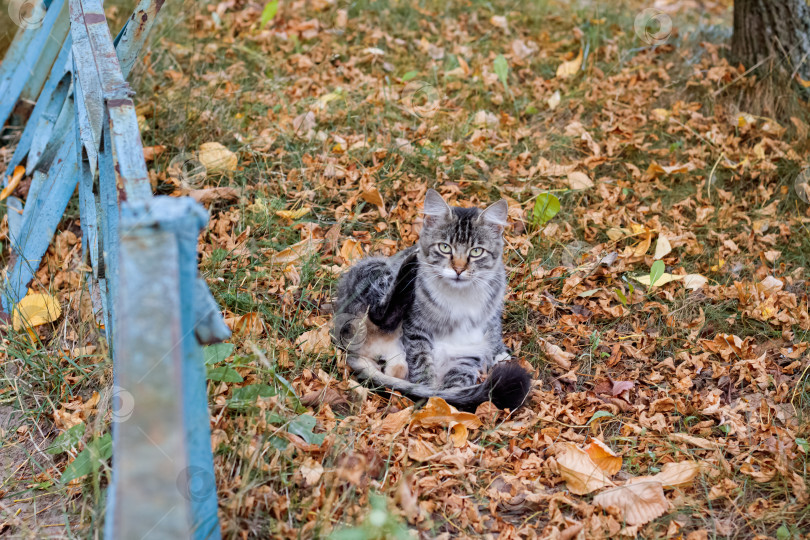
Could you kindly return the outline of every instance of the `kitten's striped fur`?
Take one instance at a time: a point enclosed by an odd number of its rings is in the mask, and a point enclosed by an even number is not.
[[[501,318],[506,281],[502,258],[503,249],[502,230],[506,223],[507,205],[504,199],[485,209],[449,207],[437,192],[429,189],[425,202],[425,220],[418,244],[389,258],[373,257],[362,260],[348,271],[339,281],[334,334],[335,342],[347,351],[349,365],[360,377],[416,398],[439,396],[462,410],[473,410],[479,404],[490,399],[497,407],[514,409],[522,404],[530,388],[530,375],[516,364],[498,363],[509,355],[502,341]],[[478,383],[480,376],[489,374],[484,383]]]

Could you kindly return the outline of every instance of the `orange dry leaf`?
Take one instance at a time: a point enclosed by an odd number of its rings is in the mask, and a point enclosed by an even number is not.
[[[603,442],[597,439],[593,439],[590,444],[585,448],[585,452],[589,455],[592,461],[603,471],[609,475],[614,475],[621,469],[622,463],[622,458],[616,454]]]
[[[23,177],[25,173],[25,167],[18,165],[15,168],[7,186],[0,193],[0,201],[5,199],[14,192]]]
[[[602,508],[615,507],[621,510],[625,522],[629,525],[639,525],[644,524],[664,514],[670,506],[664,494],[661,482],[650,480],[641,480],[606,490],[596,495],[593,500],[594,504]]]
[[[360,198],[365,201],[378,207],[380,213],[382,217],[386,217],[387,215],[383,198],[379,191],[375,186],[370,189],[364,190],[360,193]]]
[[[474,413],[460,412],[440,397],[431,397],[425,407],[413,416],[408,429],[416,427],[446,427],[450,429],[450,437],[455,447],[460,447],[466,444],[469,429],[476,429],[482,425],[481,421]]]
[[[556,459],[559,471],[566,483],[567,488],[573,493],[579,495],[585,495],[601,488],[615,485],[602,470],[597,466],[586,452],[572,443],[563,443],[563,450],[557,454]]]
[[[350,264],[354,261],[363,258],[364,254],[360,242],[353,238],[347,238],[340,250],[340,254],[346,263]]]

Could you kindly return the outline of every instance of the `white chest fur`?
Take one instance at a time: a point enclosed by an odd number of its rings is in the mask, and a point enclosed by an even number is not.
[[[483,327],[479,325],[469,326],[459,326],[448,334],[433,336],[433,359],[436,375],[440,378],[450,369],[456,365],[458,360],[462,358],[479,358],[483,360],[489,354],[486,336]],[[486,361],[481,361],[481,366],[486,365]]]

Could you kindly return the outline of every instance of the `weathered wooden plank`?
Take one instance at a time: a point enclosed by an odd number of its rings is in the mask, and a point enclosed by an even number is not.
[[[101,297],[104,308],[106,333],[109,339],[113,336],[116,318],[116,310],[114,298],[114,294],[118,289],[118,274],[116,270],[118,266],[119,212],[119,202],[115,166],[109,127],[109,119],[105,119],[105,128],[103,132],[103,144],[99,153],[99,193],[97,205],[100,220],[101,236],[100,254],[99,259],[101,263],[97,273],[100,284],[100,288],[103,293]]]
[[[50,75],[22,133],[2,180],[4,187],[15,167],[23,162],[32,147],[36,147],[34,160],[38,159],[45,145],[50,138],[57,118],[71,83],[69,72],[65,67],[73,65],[70,60],[72,42],[70,36],[68,36],[56,61]],[[27,168],[29,175],[32,169]]]
[[[128,22],[116,37],[114,44],[116,48],[121,71],[126,79],[133,66],[137,60],[138,54],[144,44],[160,10],[164,3],[164,0],[140,0]]]
[[[161,222],[143,208],[134,210],[123,204],[122,213],[124,225],[121,241],[120,273],[121,285],[117,297],[119,323],[116,327],[114,377],[118,394],[126,394],[132,404],[131,416],[113,425],[113,484],[108,490],[112,495],[108,507],[106,535],[108,539],[189,538],[190,510],[184,491],[185,472],[189,470],[183,432],[176,428],[183,423],[181,370],[184,359],[184,327],[182,319],[183,297],[181,286],[181,255],[176,235],[157,226]]]
[[[11,313],[10,308],[24,296],[46,250],[77,184],[78,171],[75,156],[75,137],[67,137],[47,175],[40,175],[43,179],[40,183],[41,196],[36,197],[37,207],[29,213],[27,203],[18,237],[11,237],[11,245],[14,256],[14,261],[3,294],[3,305],[5,313]]]
[[[167,355],[182,357],[179,375],[182,379],[182,391],[171,395],[178,403],[182,401],[186,468],[175,484],[188,504],[192,539],[216,539],[220,537],[217,513],[216,489],[211,448],[205,374],[200,348],[194,336],[194,304],[196,281],[198,277],[196,258],[197,235],[207,220],[207,213],[199,204],[188,198],[153,197],[150,201],[122,202],[122,240],[132,236],[161,238],[161,242],[173,245],[172,268],[140,253],[155,249],[153,245],[130,249],[126,239],[121,244],[121,278],[119,298],[148,289],[161,289],[170,279],[177,298],[177,309],[174,296],[168,308],[175,318],[171,324],[179,324],[172,343],[161,343]],[[130,318],[131,303],[119,301],[116,330],[115,368],[121,372],[130,368],[125,347],[137,345],[119,337],[137,329],[140,337],[155,325],[164,323],[163,319],[149,321],[148,326],[139,330],[137,320]],[[110,525],[106,531],[108,538],[131,537],[122,533],[121,524],[128,509],[120,507],[126,492],[134,488],[119,475],[113,479],[115,493],[113,517],[117,522]],[[127,276],[131,258],[148,259],[149,269],[139,267],[151,280],[133,284]],[[134,391],[128,388],[137,404],[141,401],[140,387],[133,385]],[[123,424],[117,426],[119,441],[132,426]],[[167,310],[167,306],[152,306],[152,310]],[[146,311],[139,311],[138,316],[147,318]],[[164,403],[168,396],[156,398]],[[138,504],[131,497],[130,504]],[[132,497],[144,495],[136,492]]]
[[[97,149],[101,140],[101,133],[104,114],[104,97],[100,75],[95,55],[86,24],[85,20],[96,21],[90,24],[106,24],[106,20],[102,13],[84,13],[81,0],[68,0],[70,13],[70,26],[73,43],[74,77],[74,85],[81,88],[83,99],[77,101],[76,115],[82,140],[90,165],[91,170],[95,172],[97,164]]]
[[[39,65],[32,72],[20,94],[20,99],[31,101],[36,101],[51,70],[53,65],[61,50],[66,37],[69,33],[69,23],[66,6],[62,6],[62,11],[58,16],[54,25],[44,42],[38,63]]]
[[[76,28],[83,25],[89,42],[90,53],[85,55],[95,62],[102,93],[111,119],[112,143],[119,174],[128,199],[140,198],[145,199],[151,197],[151,191],[148,175],[143,157],[142,148],[134,105],[131,99],[132,93],[121,71],[100,0],[70,0],[72,28]],[[92,121],[93,132],[96,133],[94,109],[103,107],[104,103],[90,100],[89,95],[86,104],[88,114]],[[81,32],[73,29],[74,44]]]
[[[22,33],[27,35],[22,38],[20,43],[24,43],[24,47],[20,51],[15,50],[9,65],[12,69],[5,72],[0,80],[0,126],[5,124],[26,86],[29,96],[38,96],[42,86],[35,88],[28,84],[30,79],[40,77],[43,85],[48,72],[49,72],[58,53],[58,49],[46,48],[47,42],[51,38],[51,34],[61,17],[63,21],[58,28],[67,29],[67,0],[54,0],[48,9],[42,25],[35,29],[31,28]],[[59,44],[64,40],[64,34]]]

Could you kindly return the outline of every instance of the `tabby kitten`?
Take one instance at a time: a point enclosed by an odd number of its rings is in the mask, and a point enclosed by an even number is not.
[[[348,365],[362,378],[418,399],[438,396],[462,410],[472,410],[488,399],[500,408],[517,409],[530,391],[530,375],[515,363],[498,363],[510,356],[502,340],[501,319],[506,280],[502,259],[503,247],[502,233],[507,221],[507,203],[502,199],[486,209],[450,207],[435,190],[428,190],[424,204],[424,224],[418,243],[389,258],[369,257],[352,267],[339,281],[333,336],[337,345],[348,352]],[[483,384],[477,381],[488,373]]]

